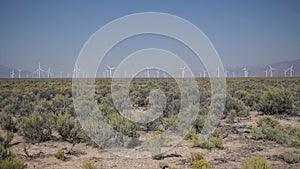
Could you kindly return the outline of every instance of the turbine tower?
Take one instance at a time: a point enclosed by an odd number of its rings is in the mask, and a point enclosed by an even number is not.
[[[160,71],[158,69],[156,72],[156,77],[159,78],[159,75]]]
[[[294,76],[293,75],[294,69],[294,65],[292,65],[289,69],[290,73],[290,77]]]
[[[287,72],[291,69],[287,68],[289,69],[283,69],[284,73],[284,77],[287,77]]]
[[[50,66],[47,71],[47,77],[50,78],[51,78],[52,74],[50,70]]]
[[[146,68],[146,73],[148,79],[150,76],[150,69],[147,65]]]
[[[78,78],[80,75],[80,70],[76,62],[74,69],[73,70],[73,78]]]
[[[249,73],[247,68],[246,65],[245,65],[243,69],[244,73],[244,77],[248,77]]]
[[[265,77],[268,77],[268,72],[269,72],[268,68],[264,71],[265,73]]]
[[[220,75],[220,67],[218,65],[217,70],[217,76],[219,79]]]
[[[181,68],[178,68],[182,70],[182,78],[184,78],[185,72],[186,67],[185,66]]]
[[[273,71],[277,69],[273,68],[270,64],[269,67],[270,77],[273,77]]]
[[[21,78],[21,75],[22,69],[18,69],[19,73],[19,74],[18,78]]]
[[[15,78],[14,68],[11,73],[10,71],[10,78]]]
[[[41,71],[46,72],[45,70],[41,69],[40,62],[38,65],[38,69],[34,72],[37,72],[38,78],[42,77],[41,76]]]
[[[116,69],[113,67],[111,67],[107,65],[107,66],[109,73],[109,77],[112,77],[112,70]]]

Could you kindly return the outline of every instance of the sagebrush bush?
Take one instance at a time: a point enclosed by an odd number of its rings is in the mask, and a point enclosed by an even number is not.
[[[221,131],[219,130],[215,130],[212,134],[210,138],[206,141],[199,140],[199,139],[198,135],[193,136],[193,146],[207,149],[217,148],[221,149],[225,148],[223,146],[223,135]]]
[[[24,160],[14,157],[14,158],[9,157],[3,160],[0,160],[0,169],[25,169],[27,166],[24,161]]]
[[[197,160],[192,163],[192,168],[195,169],[212,169],[212,165],[208,162],[206,160],[202,159],[203,160]]]
[[[97,169],[96,165],[95,167],[95,162],[91,160],[87,159],[86,158],[83,162],[83,165],[84,169]]]
[[[201,152],[191,152],[190,163],[191,161],[191,163],[195,161],[204,159],[204,155],[203,157],[204,154]]]
[[[16,131],[16,124],[13,120],[11,116],[12,115],[10,115],[6,113],[0,113],[0,126],[3,130],[12,131]]]
[[[54,156],[56,156],[54,157],[60,160],[65,161],[66,159],[66,157],[64,151],[60,150],[57,152],[56,152]]]
[[[35,113],[25,119],[21,125],[22,128],[21,133],[24,137],[27,142],[32,143],[37,143],[45,141],[50,139],[51,135],[52,135],[52,131],[50,122],[47,120],[47,116],[41,114]]]
[[[271,169],[271,167],[269,163],[267,163],[266,159],[262,157],[254,157],[248,160],[247,161],[243,166],[243,169]]]
[[[15,154],[13,152],[6,148],[1,144],[0,145],[0,160],[3,160],[10,157],[15,157]]]
[[[6,134],[5,136],[1,136],[0,134],[0,142],[4,147],[8,147],[9,144],[12,140],[14,136],[14,133],[10,131],[6,131],[5,130]]]
[[[300,148],[300,130],[299,129],[295,129],[292,133],[292,136],[291,140],[292,146],[299,148]]]
[[[257,122],[257,127],[253,127],[251,131],[251,134],[252,138],[256,140],[263,139],[277,142],[278,143],[283,143],[284,139],[281,127],[279,122],[271,117],[269,116],[262,116],[264,117],[260,117]]]
[[[74,117],[66,113],[67,114],[62,114],[56,115],[52,114],[51,116],[53,116],[50,118],[54,127],[58,132],[61,135],[62,139],[72,143],[78,143],[78,142],[87,140],[87,136],[84,133],[77,119]]]
[[[249,114],[249,110],[245,104],[244,103],[244,102],[236,98],[231,97],[233,96],[228,95],[226,98],[226,103],[224,113],[225,116],[227,117],[228,114],[234,110],[236,114],[236,116],[242,117],[244,116],[248,116]]]
[[[294,115],[297,113],[297,109],[295,103],[295,99],[292,93],[289,89],[281,88],[275,88],[265,91],[262,95],[258,107],[260,111],[266,114],[272,115],[277,114],[283,114]]]
[[[284,161],[291,164],[296,163],[298,163],[300,160],[300,154],[292,153],[288,153],[283,156],[284,157]]]

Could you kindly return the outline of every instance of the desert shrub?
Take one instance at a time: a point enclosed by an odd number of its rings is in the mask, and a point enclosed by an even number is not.
[[[300,160],[300,155],[298,154],[292,153],[288,153],[283,156],[284,157],[284,161],[291,164],[296,163],[298,163]]]
[[[21,126],[22,130],[21,129],[21,133],[24,137],[26,141],[35,144],[33,143],[37,143],[45,141],[50,139],[52,132],[50,123],[45,115],[34,113],[29,117],[24,120]]]
[[[208,162],[206,160],[202,159],[203,160],[197,160],[192,163],[192,169],[212,169],[212,165]]]
[[[236,115],[240,117],[241,116],[248,116],[249,114],[249,110],[245,104],[244,103],[244,102],[236,98],[231,97],[233,96],[228,95],[226,98],[226,103],[224,113],[225,116],[227,117],[228,114],[234,110],[236,113]]]
[[[61,150],[59,150],[56,154],[55,152],[55,156],[54,154],[55,158],[56,158],[60,160],[65,161],[66,159],[65,153]]]
[[[282,130],[279,122],[271,117],[269,116],[263,116],[265,117],[260,117],[257,122],[257,127],[253,127],[251,131],[252,138],[256,140],[263,139],[277,142],[278,143],[283,143],[284,140]]]
[[[24,160],[14,157],[14,158],[9,157],[3,160],[0,160],[0,168],[3,169],[23,169],[27,167],[25,164]]]
[[[227,120],[225,120],[229,123],[233,123],[235,119],[237,116],[236,110],[232,109],[232,111],[231,109],[227,115]]]
[[[300,145],[300,131],[294,131],[291,141],[293,146],[298,147],[299,149]]]
[[[190,162],[192,163],[193,162],[199,160],[203,160],[204,159],[203,154],[204,153],[198,152],[191,152]]]
[[[297,111],[295,104],[295,99],[291,93],[292,92],[288,89],[280,88],[273,88],[275,89],[270,89],[266,91],[262,94],[258,108],[259,108],[259,110],[266,114],[272,115],[277,114],[284,114],[293,115],[297,113],[296,111]]]
[[[108,115],[108,122],[111,127],[115,130],[124,134],[130,137],[136,137],[137,135],[137,125],[126,118],[123,117],[123,116],[116,113],[111,113],[113,114]]]
[[[13,152],[6,148],[1,144],[0,145],[0,161],[6,159],[6,158],[15,157],[15,154]]]
[[[197,132],[195,128],[193,128],[195,127],[191,128],[188,132],[185,137],[185,139],[190,140],[194,139],[192,138],[196,136],[197,136]]]
[[[87,159],[86,158],[83,162],[83,165],[84,169],[97,169],[96,165],[95,167],[95,162],[91,160]]]
[[[247,161],[243,166],[243,169],[271,169],[271,168],[270,164],[268,164],[265,158],[261,157],[254,157],[248,160]]]
[[[12,115],[10,115],[6,113],[0,113],[0,125],[3,130],[14,131],[16,131],[16,124],[13,120],[11,116]]]
[[[219,130],[215,130],[212,134],[210,138],[206,141],[199,140],[198,134],[197,136],[196,134],[193,138],[193,144],[196,148],[197,147],[208,149],[217,148],[221,149],[225,148],[223,146],[223,135],[221,131]]]
[[[52,118],[50,118],[52,122],[53,124],[54,122],[54,127],[58,132],[61,136],[63,140],[73,143],[77,143],[83,140],[87,140],[86,136],[81,128],[81,127],[77,119],[72,116],[68,114],[61,114],[57,115],[51,114]]]
[[[7,147],[12,140],[14,136],[14,133],[10,131],[6,131],[6,136],[4,137],[0,135],[0,143],[5,147]]]

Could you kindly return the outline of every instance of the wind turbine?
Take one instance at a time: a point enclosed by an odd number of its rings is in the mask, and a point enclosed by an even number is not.
[[[75,66],[73,70],[73,78],[78,78],[80,75],[80,70],[76,62],[75,65]]]
[[[38,77],[39,79],[41,74],[42,68],[41,70],[40,62],[38,65],[38,69],[36,71],[38,75]]]
[[[273,68],[270,64],[269,67],[270,77],[273,77],[273,71],[277,69]]]
[[[10,78],[14,78],[15,77],[14,68],[11,73],[10,71]]]
[[[47,71],[47,76],[49,79],[52,75],[51,71],[50,70],[50,66]]]
[[[147,66],[146,65],[146,70],[147,78],[151,77],[150,76],[150,68]]]
[[[186,67],[185,66],[181,68],[178,68],[182,70],[182,78],[184,78],[185,72]]]
[[[107,65],[107,66],[109,73],[109,77],[112,77],[112,70],[116,69],[113,67],[111,67]]]
[[[203,75],[204,79],[206,76],[206,72],[207,71],[203,70]]]
[[[268,68],[264,71],[265,73],[265,77],[268,77],[268,70],[269,72]]]
[[[21,78],[21,75],[22,69],[18,69],[19,73],[19,74],[18,78]]]
[[[232,71],[232,77],[235,78],[235,73],[236,72]]]
[[[156,70],[156,77],[159,78],[159,75],[160,71],[158,70]]]
[[[229,72],[226,68],[224,72],[225,77],[227,77]]]
[[[244,77],[248,77],[248,73],[249,74],[247,67],[246,66],[246,64],[243,69],[244,73]]]
[[[220,67],[218,65],[217,70],[217,76],[219,79],[220,75]]]
[[[291,69],[287,68],[289,69],[283,69],[284,73],[284,77],[287,77],[287,72]]]
[[[290,77],[294,76],[293,75],[294,69],[294,65],[293,65],[289,68],[290,72]]]
[[[63,71],[58,72],[60,73],[60,78],[64,77],[63,76]]]

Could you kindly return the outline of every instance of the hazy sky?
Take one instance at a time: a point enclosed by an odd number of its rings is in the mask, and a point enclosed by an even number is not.
[[[59,71],[68,71],[72,70],[75,61],[82,47],[88,38],[96,31],[107,23],[122,16],[139,12],[160,12],[173,14],[183,18],[191,22],[201,29],[208,37],[212,42],[217,50],[225,66],[253,65],[257,64],[260,65],[300,58],[300,0],[230,0],[206,1],[192,0],[188,1],[162,0],[134,0],[130,1],[122,0],[118,1],[114,0],[104,1],[51,0],[47,1],[29,0],[0,0],[0,64],[12,67],[24,69],[33,70],[40,61],[43,66]],[[147,41],[143,44],[146,48]]]

